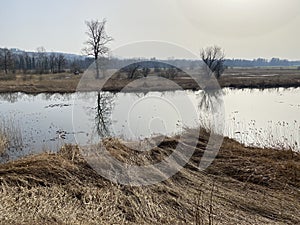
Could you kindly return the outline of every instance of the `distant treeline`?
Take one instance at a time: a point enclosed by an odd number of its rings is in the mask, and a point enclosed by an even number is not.
[[[125,59],[111,58],[108,67],[110,69],[121,69],[127,67],[131,65],[134,66],[134,64],[139,65],[142,67],[145,67],[155,69],[166,69],[176,67],[180,69],[191,69],[198,68],[201,64],[202,63],[198,60],[175,59],[159,60],[155,58],[145,59],[146,58]]]
[[[265,67],[272,66],[279,67],[296,66],[300,66],[300,61],[290,61],[285,59],[273,58],[270,60],[268,60],[263,58],[259,58],[257,59],[250,60],[238,59],[226,59],[225,61],[225,65],[228,67]]]
[[[132,63],[139,61],[146,61],[143,65],[147,65],[151,68],[157,68],[155,67],[163,68],[167,68],[166,64],[171,64],[170,68],[174,66],[180,69],[196,69],[203,63],[199,60],[176,59],[158,60],[154,58],[150,59],[119,59],[115,58],[117,59],[112,59],[111,66],[114,69],[126,66]],[[300,61],[290,61],[285,59],[273,58],[271,60],[260,58],[251,60],[239,59],[225,59],[224,66],[227,67],[281,67],[296,66],[300,66]]]
[[[42,74],[68,72],[82,72],[95,61],[89,57],[72,54],[48,52],[42,47],[40,47],[34,52],[28,52],[17,49],[0,48],[0,73],[6,73],[4,74],[13,73],[36,74]],[[138,61],[148,61],[143,64],[150,68],[166,68],[167,63],[180,69],[197,69],[202,63],[198,60],[175,59],[171,58],[167,60],[158,60],[154,58],[148,59],[141,58],[139,59],[124,59],[112,58],[107,69],[120,69]],[[226,67],[263,67],[274,66],[278,67],[295,66],[300,66],[300,61],[290,61],[285,59],[273,58],[270,60],[260,58],[251,60],[237,59],[226,59],[224,63]]]
[[[0,71],[6,74],[13,73],[36,74],[61,73],[62,72],[69,71],[74,72],[78,71],[79,72],[88,67],[93,61],[91,58],[61,53],[47,52],[43,47],[38,48],[36,52],[29,52],[21,51],[17,49],[0,48]]]

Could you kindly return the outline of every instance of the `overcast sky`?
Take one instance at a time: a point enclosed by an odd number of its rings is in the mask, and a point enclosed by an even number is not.
[[[81,54],[81,50],[86,37],[85,33],[86,29],[84,20],[107,18],[107,33],[113,37],[115,41],[109,46],[113,49],[136,41],[153,40],[169,42],[179,45],[197,54],[201,48],[212,45],[218,45],[225,49],[227,58],[255,58],[262,57],[269,58],[276,57],[292,59],[300,59],[300,0],[108,0],[18,0],[10,0],[0,2],[0,47],[17,48],[28,50],[35,50],[40,46],[44,46],[47,51],[58,51]]]

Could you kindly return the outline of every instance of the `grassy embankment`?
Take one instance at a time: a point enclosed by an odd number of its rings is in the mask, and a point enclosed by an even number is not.
[[[220,86],[222,87],[245,88],[265,88],[288,87],[300,87],[300,70],[293,68],[235,68],[233,69],[227,69],[224,74],[219,80]],[[77,76],[67,73],[62,74],[38,75],[25,75],[21,74],[15,75],[0,75],[0,92],[21,92],[37,94],[38,93],[67,93],[76,91],[76,88],[80,80],[81,76]],[[118,91],[132,81],[127,79],[117,79],[107,83],[104,89],[111,91]],[[184,89],[198,89],[197,84],[193,80],[178,76],[173,80]],[[154,89],[148,89],[150,90],[170,88],[170,90],[174,89],[169,84],[165,84],[160,82],[153,85]],[[104,82],[100,79],[99,81],[93,84],[96,91],[99,87]]]
[[[300,154],[290,151],[283,151],[268,149],[248,148],[232,140],[226,138],[217,157],[211,166],[204,172],[197,171],[197,165],[203,154],[207,141],[207,134],[202,131],[195,153],[188,164],[172,178],[158,184],[145,187],[133,187],[114,184],[96,174],[89,166],[81,156],[77,146],[66,146],[57,154],[41,154],[0,165],[0,224],[169,224],[300,224]],[[111,138],[105,142],[107,148],[115,157],[124,162],[141,165],[160,161],[171,153],[178,143],[177,137],[165,139],[157,148],[147,152],[138,152],[130,149],[117,140]],[[195,134],[190,130],[191,141]]]

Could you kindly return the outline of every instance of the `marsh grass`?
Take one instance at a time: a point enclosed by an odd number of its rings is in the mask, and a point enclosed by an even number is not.
[[[8,142],[6,136],[4,134],[0,133],[0,156],[4,155],[8,146]]]
[[[22,132],[21,131],[20,124],[11,117],[5,117],[7,118],[0,117],[0,155],[5,155],[9,149],[12,150],[22,150],[23,142]]]
[[[202,131],[198,144],[195,152],[188,164],[180,171],[172,177],[158,184],[142,187],[135,187],[116,184],[99,176],[86,162],[82,156],[78,146],[66,145],[56,154],[45,153],[26,157],[19,160],[0,165],[0,224],[150,224],[300,224],[300,179],[300,157],[298,153],[271,149],[249,148],[233,140],[226,138],[217,157],[211,166],[205,171],[200,171],[196,168],[205,150],[208,134]],[[129,148],[116,139],[108,139],[103,142],[112,156],[123,162],[138,164],[154,163],[162,160],[172,152],[178,143],[178,137],[167,138],[156,148],[148,152],[139,152]],[[191,139],[198,134],[189,129]]]
[[[245,122],[239,122],[232,118],[230,127],[232,127],[232,129],[226,131],[226,135],[246,145],[251,147],[270,148],[282,150],[287,150],[300,151],[300,124],[296,121],[290,122],[281,121],[275,122],[270,120],[264,128],[258,128],[257,121],[253,120],[247,123]]]

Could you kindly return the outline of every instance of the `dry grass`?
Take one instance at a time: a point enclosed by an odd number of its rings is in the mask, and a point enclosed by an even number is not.
[[[234,68],[232,69],[227,69],[224,74],[219,80],[220,86],[223,87],[246,88],[265,88],[288,87],[300,87],[300,70],[285,68],[282,69],[278,68]],[[61,74],[27,75],[22,74],[14,75],[0,75],[0,92],[17,92],[34,93],[32,94],[49,92],[50,93],[66,93],[75,92],[81,77],[68,73],[63,73]],[[120,79],[116,77],[105,84],[103,90],[112,91],[121,91],[125,86],[130,85],[126,88],[133,91],[137,88],[131,87],[132,81],[131,79]],[[145,91],[158,90],[171,90],[178,89],[178,87],[172,86],[170,82],[166,83],[160,83],[163,81],[155,82],[155,79],[153,84],[150,82],[148,87],[137,87],[141,92],[141,88]],[[173,81],[179,85],[184,89],[199,89],[197,83],[191,79],[186,79],[186,77],[176,77]],[[93,81],[86,90],[84,86],[81,87],[82,90],[89,91],[93,90],[97,91],[104,81],[100,79],[97,82]],[[196,75],[198,71],[190,71]]]
[[[292,87],[300,87],[300,71],[296,68],[275,68],[269,67],[271,68],[238,68],[230,69],[226,70],[224,74],[219,81],[221,87],[246,88],[274,88],[283,87],[287,88]]]
[[[8,147],[8,142],[6,136],[0,132],[0,156],[4,155],[6,151],[7,145]]]
[[[36,94],[39,93],[64,93],[75,92],[79,81],[80,81],[81,76],[76,76],[72,74],[68,73],[64,73],[60,74],[53,74],[31,75],[23,75],[25,74],[11,75],[13,79],[0,80],[0,92],[20,92]]]
[[[21,130],[19,123],[15,121],[13,117],[4,117],[6,118],[0,116],[0,156],[5,154],[8,147],[9,147],[13,149],[18,150],[22,149],[23,141]]]
[[[266,149],[246,147],[231,139],[226,139],[222,149],[216,160],[214,161],[213,166],[208,169],[208,172],[220,176],[229,176],[243,182],[256,184],[279,190],[288,186],[300,190],[300,154],[291,150],[286,150]]]
[[[246,148],[242,145],[234,141],[226,139],[215,162],[204,172],[199,172],[196,167],[204,151],[203,148],[207,140],[202,132],[198,146],[190,162],[179,172],[171,178],[158,184],[145,187],[133,187],[114,184],[96,174],[89,166],[81,156],[77,146],[65,146],[56,154],[41,154],[0,165],[0,224],[169,224],[300,224],[300,182],[299,178],[300,166],[300,156],[296,153],[266,149]],[[125,146],[119,141],[114,139],[106,140],[106,146],[109,151],[123,161],[140,164],[156,162],[161,160],[169,154],[178,142],[176,137],[166,139],[157,147],[149,152],[137,152]],[[191,136],[196,135],[191,131]]]

